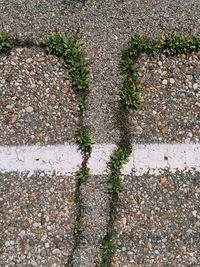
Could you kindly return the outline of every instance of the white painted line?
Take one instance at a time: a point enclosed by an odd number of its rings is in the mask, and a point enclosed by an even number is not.
[[[200,144],[157,144],[139,145],[135,144],[134,147],[134,155],[133,170],[136,175],[141,175],[147,173],[158,174],[160,170],[168,169],[172,172],[178,171],[190,170],[195,169],[196,171],[200,171]]]
[[[58,172],[64,174],[72,174],[80,168],[82,160],[82,156],[80,152],[77,151],[77,146],[73,145],[53,145],[51,146],[42,147],[32,146],[0,146],[0,172],[8,172],[17,171],[22,172],[26,171],[35,172],[33,171]],[[168,169],[173,172],[177,170],[182,171],[186,169],[194,169],[200,172],[200,144],[157,144],[141,145],[135,144],[133,147],[133,152],[129,159],[129,162],[123,167],[122,172],[124,174],[129,174],[132,172],[136,175],[142,175],[146,173],[156,174],[163,170]],[[102,175],[108,173],[107,163],[109,160],[111,155],[116,148],[116,145],[110,144],[98,144],[93,146],[92,153],[87,166],[90,168],[93,175]]]
[[[97,144],[92,146],[92,152],[88,162],[88,166],[90,169],[92,174],[96,175],[100,175],[107,174],[108,169],[107,167],[107,163],[108,163],[113,152],[117,147],[116,145],[112,144]]]
[[[107,164],[109,161],[112,154],[117,148],[117,146],[113,144],[97,144],[92,147],[92,153],[90,158],[88,162],[88,166],[91,170],[91,173],[97,175],[103,175],[108,174],[108,169]],[[133,167],[133,153],[132,153],[129,158],[129,162],[123,166],[122,173],[125,174],[130,174]]]
[[[77,147],[72,145],[54,145],[50,146],[43,147],[37,146],[0,146],[0,172],[8,172],[17,171],[22,172],[29,171],[33,172],[38,170],[48,172],[53,172],[53,171],[65,174],[69,174],[73,173],[78,170],[81,164],[82,160],[82,155],[77,151]]]

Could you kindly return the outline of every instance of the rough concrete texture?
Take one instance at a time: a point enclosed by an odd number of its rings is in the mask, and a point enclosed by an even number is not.
[[[74,239],[72,225],[76,218],[75,187],[76,179],[73,177],[67,177],[56,175],[47,176],[44,172],[30,173],[14,173],[0,174],[0,201],[1,205],[0,220],[0,267],[10,266],[43,266],[41,267],[49,266],[54,267],[64,266],[74,246]]]
[[[26,145],[30,144],[35,145],[41,145],[69,143],[75,142],[75,137],[78,121],[79,110],[78,103],[78,96],[72,90],[69,80],[66,79],[67,75],[67,69],[64,65],[63,60],[51,55],[46,55],[43,49],[34,47],[32,48],[14,48],[9,55],[0,55],[0,110],[0,144],[7,145]]]
[[[82,221],[84,226],[84,230],[82,234],[82,238],[80,246],[77,250],[74,255],[73,266],[76,267],[82,266],[87,267],[99,266],[101,261],[101,252],[100,250],[103,238],[106,234],[106,227],[108,222],[109,216],[109,201],[110,199],[107,193],[107,186],[108,176],[93,176],[86,182],[81,185],[82,209]]]
[[[113,240],[119,246],[113,260],[113,267],[147,267],[151,266],[155,267],[176,266],[181,267],[189,266],[198,267],[200,260],[199,245],[200,247],[199,223],[200,215],[199,213],[200,173],[195,171],[186,173],[176,172],[174,175],[167,171],[164,174],[156,176],[147,174],[142,176],[126,176],[121,178],[122,184],[124,188],[124,192],[120,194],[121,205],[117,212],[121,215],[115,226],[115,232]]]
[[[118,141],[119,133],[115,124],[115,116],[118,105],[119,96],[123,83],[123,79],[118,68],[122,50],[131,36],[137,33],[153,37],[159,37],[162,32],[169,32],[198,33],[200,28],[200,0],[183,1],[179,0],[162,0],[128,1],[114,0],[96,1],[92,0],[84,1],[58,0],[53,1],[11,0],[0,0],[0,29],[14,35],[18,35],[22,38],[29,36],[38,39],[53,31],[66,32],[69,36],[76,35],[85,41],[83,50],[89,62],[90,68],[90,93],[88,98],[90,105],[84,116],[84,122],[89,128],[97,143],[113,143]],[[158,179],[153,176],[149,178],[143,177],[137,183],[130,177],[123,181],[125,186],[129,182],[126,196],[121,195],[127,205],[127,209],[119,210],[123,216],[128,218],[123,220],[122,225],[115,224],[120,233],[113,238],[119,243],[119,248],[113,262],[113,266],[128,267],[148,266],[157,267],[163,262],[164,267],[177,264],[178,267],[193,266],[198,267],[199,257],[197,247],[199,246],[197,213],[199,200],[196,195],[198,176],[196,180],[189,176],[177,174],[178,188],[170,189],[171,179],[167,187],[160,188]],[[15,203],[13,210],[16,223],[3,234],[1,241],[3,246],[1,255],[3,266],[11,267],[25,264],[20,261],[26,261],[33,266],[59,266],[63,267],[73,243],[70,238],[60,243],[60,238],[68,227],[67,222],[59,218],[64,214],[58,214],[57,206],[53,207],[54,216],[66,227],[58,235],[58,243],[53,241],[49,242],[54,249],[48,248],[44,253],[42,248],[32,253],[32,240],[40,246],[44,243],[29,236],[22,248],[19,244],[21,239],[14,241],[14,235],[15,227],[18,227],[17,216],[26,216],[27,210],[33,206],[22,206],[22,212],[18,204],[20,199],[24,201],[27,194],[22,198],[17,195],[16,187],[22,195],[24,178],[28,189],[30,180],[25,177],[22,179],[17,173],[14,178],[9,173],[7,178],[11,177],[8,183],[8,188],[2,184],[2,190],[8,190],[10,194],[8,199],[7,191],[3,193],[2,199],[6,209],[3,215],[3,227],[12,220],[8,205]],[[105,233],[105,226],[107,221],[108,203],[109,198],[106,193],[105,184],[94,186],[99,182],[92,180],[82,187],[85,206],[85,213],[83,213],[83,223],[88,225],[84,233],[85,244],[81,244],[81,249],[76,251],[74,255],[74,265],[91,267],[100,262],[100,243]],[[44,185],[35,190],[44,198],[51,182],[47,179]],[[62,198],[68,193],[66,189],[74,183],[67,179],[68,185],[63,182],[59,185],[63,191]],[[53,192],[44,204],[48,206],[57,201],[57,194],[54,199]],[[55,176],[55,184],[51,187],[57,192],[56,180],[62,181]],[[157,194],[154,203],[152,202],[154,186]],[[33,230],[42,228],[36,220]],[[21,237],[27,232],[20,225]],[[51,220],[53,224],[49,234],[53,232],[55,220]],[[9,236],[5,247],[5,233]],[[67,205],[62,199],[58,205]],[[124,230],[124,224],[129,226],[128,230]],[[129,234],[134,224],[134,233]],[[37,187],[38,183],[33,183],[33,188]],[[154,211],[150,215],[149,206]],[[157,225],[153,228],[154,219]],[[147,222],[142,219],[147,216]],[[40,179],[38,175],[34,181]],[[41,202],[38,197],[36,203]],[[74,196],[69,200],[74,201]],[[136,205],[138,210],[133,210]],[[144,238],[143,233],[148,235]],[[125,210],[127,216],[123,215]],[[134,191],[134,196],[130,193]],[[67,249],[64,253],[62,249]],[[32,235],[32,231],[28,235]]]
[[[114,124],[117,105],[116,101],[122,85],[122,80],[118,68],[122,48],[123,48],[132,34],[139,33],[154,37],[160,36],[162,32],[170,32],[175,31],[187,33],[194,33],[198,32],[200,24],[200,3],[198,0],[186,1],[175,0],[133,1],[120,1],[116,0],[96,1],[66,1],[62,0],[50,1],[45,0],[41,1],[4,1],[0,2],[0,20],[2,29],[12,34],[17,34],[21,36],[27,36],[40,37],[55,30],[67,32],[69,34],[76,34],[85,41],[84,50],[89,61],[91,70],[90,75],[90,107],[86,114],[86,123],[90,128],[97,142],[101,143],[115,141],[118,139],[118,132]]]

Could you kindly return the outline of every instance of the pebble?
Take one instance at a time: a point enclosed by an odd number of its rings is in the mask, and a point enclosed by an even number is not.
[[[165,78],[162,82],[163,85],[167,85],[168,83],[168,82]]]
[[[30,63],[34,60],[32,58],[28,58],[26,61],[26,63]]]
[[[170,78],[170,83],[173,84],[175,83],[175,80],[172,78]]]
[[[181,72],[179,68],[175,68],[173,71],[174,74],[180,74],[180,72]]]
[[[32,246],[31,245],[27,243],[26,245],[25,243],[24,249],[27,251],[31,251],[32,250]]]
[[[60,254],[60,250],[56,248],[56,250],[55,248],[52,252],[53,255]]]
[[[29,105],[26,109],[27,112],[29,113],[33,112],[33,108],[30,106]]]
[[[140,104],[138,111],[130,111],[131,130],[134,135],[135,142],[140,143],[194,143],[199,136],[200,128],[198,122],[198,109],[199,103],[198,98],[200,94],[199,90],[200,78],[199,74],[200,63],[198,66],[198,58],[194,57],[197,53],[193,53],[190,59],[183,60],[181,56],[167,57],[164,55],[155,55],[155,57],[150,59],[148,55],[145,54],[141,56],[140,61],[141,69],[139,73],[141,78],[145,76],[145,79],[141,96],[144,101]],[[142,131],[138,128],[136,131],[137,126],[142,127]],[[191,135],[188,135],[188,131],[190,131]]]
[[[195,90],[198,89],[199,86],[198,83],[195,83],[193,86],[194,91]]]
[[[48,242],[46,243],[45,244],[45,248],[49,248],[49,246],[50,246]]]

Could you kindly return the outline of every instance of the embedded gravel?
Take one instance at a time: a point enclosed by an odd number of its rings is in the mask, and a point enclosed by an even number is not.
[[[141,104],[138,111],[132,111],[129,118],[134,142],[139,143],[175,143],[179,142],[188,143],[192,143],[199,142],[200,124],[200,54],[195,54],[190,55],[183,54],[177,57],[167,57],[163,55],[158,55],[154,57],[148,57],[147,55],[143,55],[140,59],[140,79],[143,85],[143,89],[141,95]]]
[[[26,36],[41,37],[45,34],[55,31],[67,32],[67,34],[72,35],[77,33],[78,37],[83,39],[85,43],[84,48],[90,64],[90,94],[89,98],[90,106],[86,114],[85,124],[89,126],[93,134],[94,138],[98,143],[113,142],[117,141],[119,137],[119,133],[115,124],[115,114],[117,107],[117,102],[122,85],[123,80],[120,74],[118,67],[121,56],[121,52],[130,37],[137,33],[155,38],[160,36],[164,32],[169,32],[198,33],[200,28],[200,0],[185,1],[177,0],[160,0],[146,1],[134,0],[127,1],[111,0],[100,1],[88,0],[84,1],[58,0],[53,1],[41,0],[29,0],[9,1],[1,0],[0,5],[0,28],[11,34],[17,34],[23,37]]]
[[[71,252],[74,245],[74,241],[72,225],[76,218],[75,189],[75,184],[76,180],[72,177],[66,177],[54,174],[48,175],[42,172],[35,173],[22,173],[24,174],[14,173],[0,174],[0,201],[1,205],[0,220],[0,266],[3,267],[39,266],[44,267],[48,266],[63,267],[67,261],[68,257]]]
[[[42,49],[33,47],[35,48],[16,48],[12,50],[10,55],[0,55],[0,62],[0,144],[7,145],[32,144],[43,145],[70,142],[75,142],[75,135],[78,119],[78,97],[75,95],[70,86],[70,81],[66,79],[67,71],[62,60],[52,55],[46,55]]]
[[[136,176],[122,177],[122,184],[124,188],[124,192],[120,194],[121,207],[117,210],[121,217],[115,224],[115,233],[113,241],[117,243],[118,249],[113,260],[113,267],[162,267],[173,266],[182,267],[189,266],[198,267],[200,260],[200,253],[199,249],[200,245],[200,215],[199,211],[200,203],[199,195],[200,191],[200,173],[196,172],[177,173],[173,174],[167,171],[163,175],[157,176],[149,175],[145,175],[141,177]]]
[[[20,1],[10,0],[8,1],[0,0],[0,28],[13,35],[17,34],[22,37],[28,36],[32,36],[36,39],[54,31],[66,32],[69,36],[77,33],[78,38],[82,38],[85,42],[83,47],[90,65],[90,93],[89,98],[90,106],[85,114],[85,123],[90,129],[96,141],[100,143],[117,141],[119,137],[119,133],[115,125],[115,115],[118,105],[117,103],[123,82],[123,78],[120,74],[118,67],[121,56],[122,48],[126,45],[129,38],[136,33],[140,33],[147,36],[155,37],[159,37],[162,32],[171,32],[175,30],[178,32],[191,33],[199,32],[200,20],[200,4],[199,0],[184,1],[178,0],[125,1],[113,0],[98,1],[90,0],[83,1],[59,0],[52,1],[42,0],[18,0]],[[74,253],[77,257],[75,263],[78,266],[83,263],[88,267],[95,262],[99,262],[99,248],[86,245],[84,249]],[[104,227],[95,232],[96,224],[104,225],[105,219],[98,210],[99,221],[94,220],[94,225],[88,220],[91,229],[86,229],[85,233],[91,233],[91,237],[89,236],[88,244],[94,244],[93,239],[96,235],[95,233],[99,233],[100,237],[98,240],[99,244],[105,229]],[[131,263],[125,254],[127,252],[117,251],[115,262],[121,262],[117,266],[137,266],[135,262]],[[186,255],[187,260],[191,256],[194,262],[192,264],[196,267],[197,254],[195,249],[198,239],[193,238],[192,256]],[[124,232],[124,237],[120,236],[121,241],[126,250],[130,243],[132,248],[136,245],[131,242],[132,239],[127,238],[126,232]],[[97,197],[98,202],[106,203],[108,195],[104,194],[99,194],[102,198]],[[95,209],[99,206],[94,195],[90,200],[94,202],[91,208]],[[157,260],[156,253],[152,256],[150,264],[145,266],[153,266],[152,261]],[[49,256],[43,258],[45,262],[44,266],[52,266],[48,262]],[[143,254],[143,249],[139,246],[138,255]],[[132,207],[129,208],[130,215],[133,220]],[[96,212],[91,210],[91,220]],[[150,190],[152,185],[150,183],[146,190]],[[59,259],[54,265],[59,266],[60,262]],[[95,256],[89,263],[90,255]],[[134,190],[132,179],[130,187]],[[9,258],[5,258],[8,262],[7,265],[10,266]],[[196,204],[192,202],[192,211]],[[86,203],[90,196],[86,195]],[[85,218],[89,219],[89,210],[88,214]],[[15,254],[10,253],[12,259]],[[175,217],[178,223],[178,215]],[[92,191],[86,191],[90,194]],[[188,213],[189,218],[192,216]],[[127,193],[127,197],[131,194]],[[102,233],[98,232],[102,229]]]
[[[101,247],[102,241],[105,235],[106,235],[108,219],[109,219],[109,203],[110,199],[107,193],[107,186],[108,176],[91,176],[87,182],[81,185],[82,207],[82,222],[84,226],[84,230],[82,234],[82,238],[80,246],[76,251],[74,255],[73,263],[72,267],[78,267],[82,266],[89,267],[99,266],[101,261]]]

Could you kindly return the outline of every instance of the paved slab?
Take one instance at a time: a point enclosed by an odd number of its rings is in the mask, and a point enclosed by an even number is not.
[[[190,143],[199,142],[199,134],[200,130],[199,126],[200,106],[199,100],[200,94],[200,65],[199,61],[200,55],[196,53],[190,55],[183,54],[179,56],[170,57],[168,58],[163,55],[156,56],[156,57],[144,55],[140,58],[140,70],[139,70],[141,81],[143,88],[141,95],[141,104],[139,110],[130,112],[129,121],[134,140],[138,143]]]
[[[14,172],[8,173],[0,174],[0,201],[1,205],[0,220],[0,266],[4,267],[19,266],[53,266],[57,267],[65,265],[74,245],[74,239],[72,225],[76,219],[75,188],[76,179],[72,176],[68,177],[56,175],[47,175],[43,172],[29,173],[21,173]]]
[[[78,97],[72,90],[70,83],[67,79],[67,69],[64,65],[63,61],[52,55],[46,55],[42,49],[38,48],[14,48],[10,55],[0,55],[0,126],[1,130],[0,135],[0,144],[13,145],[32,144],[36,145],[61,144],[68,142],[74,143],[77,126],[79,113],[78,106]]]
[[[118,245],[118,249],[113,260],[113,267],[147,267],[151,266],[155,267],[176,266],[180,267],[187,266],[199,267],[200,257],[199,249],[200,243],[200,216],[199,212],[200,174],[199,172],[192,173],[188,172],[184,174],[180,171],[173,174],[169,171],[165,171],[165,173],[157,176],[148,174],[140,176],[127,176],[121,177],[122,184],[124,188],[124,192],[120,194],[121,207],[117,210],[121,216],[115,225],[115,233],[113,239]]]

